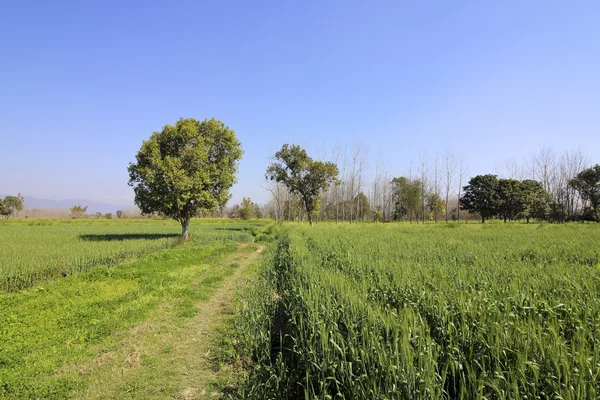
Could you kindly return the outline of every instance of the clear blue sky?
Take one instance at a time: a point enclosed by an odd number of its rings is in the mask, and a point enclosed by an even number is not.
[[[270,157],[283,143],[293,141],[313,149],[360,141],[368,143],[371,153],[382,153],[391,172],[401,173],[407,164],[425,150],[430,154],[450,148],[465,155],[471,174],[494,172],[494,167],[506,159],[523,157],[546,145],[558,151],[581,146],[593,162],[600,162],[600,2],[596,1],[515,1],[267,1],[153,1],[4,1],[0,7],[0,193],[17,193],[52,199],[75,197],[124,204],[133,198],[125,170],[142,143],[154,131],[183,117],[221,119],[238,133],[245,151],[232,201],[248,196],[264,202],[264,172]]]

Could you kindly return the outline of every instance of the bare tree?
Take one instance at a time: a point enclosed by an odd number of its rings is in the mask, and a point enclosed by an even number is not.
[[[452,151],[448,150],[444,153],[444,161],[445,183],[445,220],[448,224],[449,216],[449,201],[450,191],[455,180],[457,167],[458,167],[458,161],[456,155]]]
[[[544,147],[539,150],[538,154],[534,155],[535,171],[536,177],[542,184],[544,188],[548,193],[552,193],[552,181],[554,177],[554,169],[556,160],[556,156],[553,150],[549,147]]]
[[[427,158],[424,152],[420,157],[419,171],[420,175],[421,185],[421,212],[422,222],[425,223],[425,213],[426,199],[428,180],[428,173]]]
[[[347,170],[347,145],[344,146],[343,159],[342,172],[341,177],[342,181],[341,186],[341,195],[342,215],[342,219],[344,222],[346,218],[345,195],[347,191],[347,175],[346,177]]]
[[[366,180],[366,174],[368,167],[368,158],[367,158],[369,150],[368,146],[364,142],[359,142],[354,146],[356,147],[358,164],[357,179],[357,188],[356,193],[352,200],[353,203],[364,190],[364,184]],[[357,216],[364,217],[365,213],[364,204],[360,201],[356,203],[357,211]]]
[[[468,171],[466,165],[463,154],[458,159],[458,165],[459,171],[458,176],[458,180],[457,215],[457,221],[460,221],[460,202],[462,186],[466,181]]]
[[[440,198],[441,172],[439,159],[439,155],[438,157],[437,153],[433,160],[433,180],[432,184],[431,195],[436,197],[438,199]],[[433,211],[435,223],[437,223],[438,217],[438,208],[434,207]]]

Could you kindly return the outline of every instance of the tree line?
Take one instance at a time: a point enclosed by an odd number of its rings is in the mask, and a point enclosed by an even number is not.
[[[495,174],[478,175],[467,181],[468,169],[464,158],[450,151],[429,157],[422,153],[417,163],[410,162],[405,175],[394,176],[385,168],[386,164],[379,156],[374,164],[370,163],[367,146],[359,144],[350,149],[337,147],[331,154],[331,162],[319,162],[331,165],[326,184],[313,191],[314,195],[307,198],[297,188],[299,182],[307,181],[312,172],[302,166],[315,162],[298,146],[285,145],[275,155],[276,162],[269,167],[266,176],[272,198],[263,208],[263,215],[279,220],[289,220],[372,221],[404,221],[417,222],[450,220],[499,218],[505,221],[519,219],[529,221],[533,219],[557,222],[584,220],[598,220],[598,201],[600,189],[600,174],[598,165],[590,167],[582,151],[569,151],[559,155],[549,148],[543,148],[521,163],[510,160],[496,170]],[[295,158],[289,156],[290,148],[297,154]]]

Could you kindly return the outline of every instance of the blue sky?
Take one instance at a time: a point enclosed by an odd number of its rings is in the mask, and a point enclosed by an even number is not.
[[[229,1],[154,2],[150,1],[47,2],[11,1],[0,5],[0,168],[0,193],[17,193],[55,199],[74,197],[124,204],[134,197],[127,183],[126,167],[149,134],[182,117],[219,118],[237,132],[245,151],[232,201],[238,202],[243,195],[265,202],[264,172],[271,156],[284,142],[297,142],[312,151],[361,141],[369,145],[371,155],[381,154],[390,172],[399,176],[424,150],[429,155],[449,149],[465,155],[471,174],[494,172],[495,166],[510,158],[520,159],[547,145],[559,151],[581,146],[594,164],[600,162],[600,2],[596,1],[528,1],[368,1],[237,2]]]

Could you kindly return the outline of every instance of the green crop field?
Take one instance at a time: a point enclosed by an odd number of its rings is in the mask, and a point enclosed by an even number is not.
[[[13,291],[28,287],[45,279],[63,276],[86,270],[98,265],[114,265],[127,259],[158,250],[172,247],[181,231],[180,224],[171,220],[87,220],[17,220],[0,222],[0,291]],[[216,219],[199,219],[192,222],[191,231],[198,239],[216,237],[235,239],[239,235],[252,230],[252,224],[241,224],[230,220]]]
[[[251,398],[362,399],[592,399],[600,397],[600,230],[598,225],[452,224],[368,224],[340,225],[321,223],[314,227],[289,225],[289,229],[267,253],[261,278],[241,302],[237,322],[238,353],[250,367],[238,395]]]

